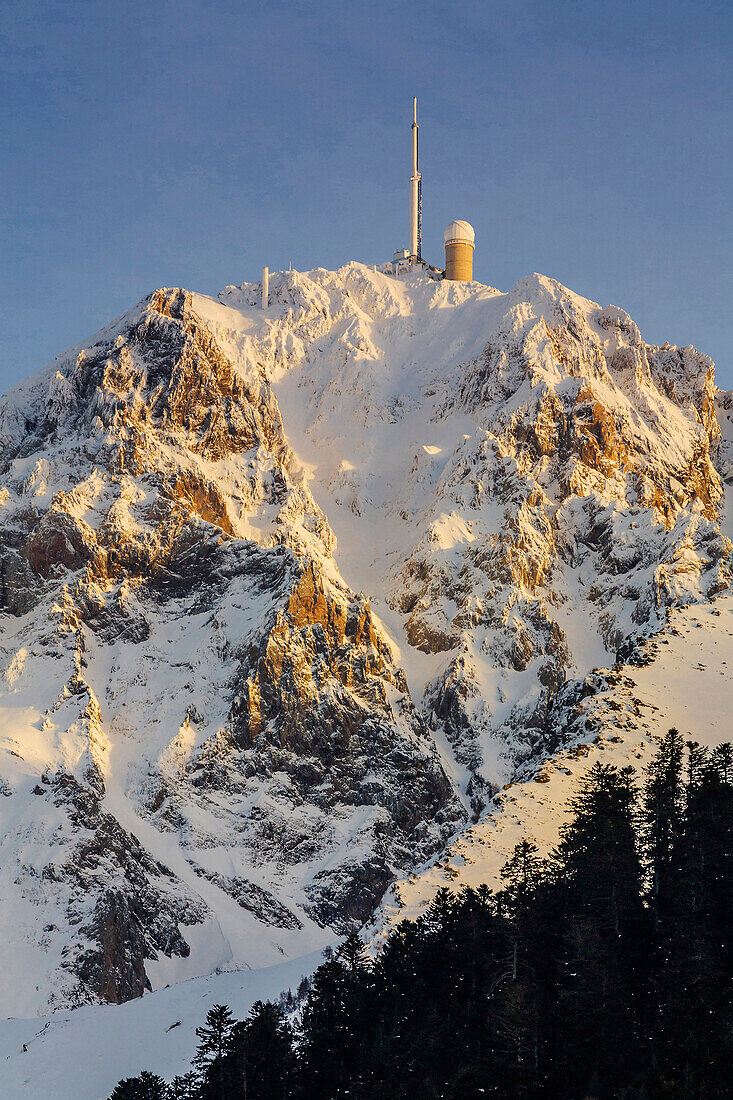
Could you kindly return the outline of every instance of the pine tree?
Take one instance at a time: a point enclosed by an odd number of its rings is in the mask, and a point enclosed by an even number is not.
[[[729,786],[733,781],[733,744],[729,743],[722,743],[715,748],[712,754],[711,761],[712,766],[717,773],[720,781],[723,786]]]
[[[505,884],[502,891],[501,900],[509,904],[512,909],[522,907],[536,889],[545,871],[545,862],[538,855],[538,849],[535,843],[525,838],[516,844],[510,859],[500,869],[500,877]]]
[[[637,923],[640,911],[641,868],[635,840],[634,815],[636,796],[632,768],[619,769],[597,762],[580,784],[578,791],[568,804],[574,817],[561,831],[561,841],[555,853],[558,866],[567,886],[571,905],[577,913],[586,914],[608,933],[619,935],[627,922]]]
[[[598,763],[590,771],[569,803],[574,818],[563,828],[556,853],[558,888],[563,899],[564,943],[557,1035],[556,1062],[560,1073],[556,1083],[571,1092],[569,1085],[593,1093],[602,1089],[610,1090],[641,1067],[640,1031],[644,1008],[640,997],[647,984],[644,949],[646,926],[641,895],[642,874],[635,843],[634,815],[636,796],[631,770]]]
[[[371,1009],[372,1077],[375,1097],[399,1096],[405,1100],[421,1100],[425,1097],[474,1096],[481,1082],[491,1079],[493,1089],[499,1093],[505,1084],[499,1059],[506,1061],[505,1038],[499,1035],[502,985],[511,982],[512,947],[505,920],[498,917],[496,900],[487,887],[464,889],[458,896],[441,889],[423,917],[414,924],[405,921],[389,939],[378,962]]]
[[[147,1071],[143,1071],[139,1076],[122,1080],[117,1085],[111,1095],[110,1100],[165,1100],[165,1081],[158,1076]]]
[[[371,1073],[371,1043],[375,1022],[373,1011],[373,969],[364,955],[363,946],[357,935],[351,934],[346,939],[335,956],[322,965],[315,974],[304,1012],[300,1050],[300,1064],[304,1090],[308,1096],[336,1098],[348,1095],[353,1100],[370,1095],[368,1083]]]
[[[551,1017],[553,989],[557,979],[555,961],[559,951],[560,941],[556,894],[552,890],[551,867],[546,860],[539,857],[537,845],[525,838],[516,845],[510,858],[500,871],[504,887],[498,898],[500,911],[508,917],[513,946],[511,965],[511,981],[503,984],[498,1021],[500,1032],[508,1042],[514,1066],[512,1084],[518,1091],[538,1087],[540,1063],[549,1039],[547,1023]]]
[[[674,891],[673,854],[680,835],[684,806],[683,758],[684,752],[682,738],[677,729],[670,729],[661,744],[658,751],[647,769],[642,812],[644,849],[650,878],[649,900],[657,941],[664,941],[666,926],[671,919]]]
[[[685,745],[687,752],[686,785],[686,793],[692,791],[699,784],[703,770],[708,766],[708,753],[707,749],[692,741],[687,741]]]
[[[238,1067],[238,1079],[245,1082],[247,1100],[286,1100],[292,1093],[295,1067],[294,1040],[293,1032],[281,1007],[275,1003],[258,1001],[253,1006],[246,1020],[235,1026],[231,1059]]]
[[[165,1100],[198,1100],[200,1093],[197,1075],[193,1072],[189,1072],[183,1075],[176,1076],[167,1087],[165,1094]]]
[[[710,752],[690,744],[683,827],[674,847],[672,863],[674,908],[667,943],[667,964],[659,979],[658,999],[660,1008],[659,1040],[662,1051],[662,1062],[685,1083],[686,1095],[725,1095],[726,1068],[733,1059],[733,918],[730,911],[733,894],[733,785],[730,780],[730,745],[723,745]]]
[[[223,1005],[216,1005],[207,1013],[205,1025],[195,1030],[199,1042],[193,1062],[200,1076],[202,1096],[209,1100],[229,1100],[229,1089],[227,1085],[227,1067],[225,1063],[226,1057],[231,1051],[232,1034],[235,1022],[230,1009]]]

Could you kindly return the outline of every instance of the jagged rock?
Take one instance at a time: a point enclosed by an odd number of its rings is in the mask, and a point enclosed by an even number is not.
[[[60,895],[59,941],[67,936],[50,997],[57,1006],[94,999],[123,1000],[150,988],[149,964],[161,956],[188,958],[185,925],[217,921],[210,908],[230,899],[258,921],[270,954],[306,928],[342,926],[337,896],[348,900],[349,913],[368,913],[392,875],[430,854],[465,816],[367,600],[348,591],[331,560],[333,537],[288,446],[274,393],[261,368],[236,369],[184,291],[158,291],[89,348],[69,354],[30,397],[25,413],[15,419],[11,400],[0,412],[6,526],[2,552],[4,608],[16,615],[36,608],[35,619],[18,623],[6,679],[14,691],[28,691],[49,749],[46,769],[55,784],[64,856],[44,863],[42,874]],[[163,852],[163,836],[175,833],[193,878],[172,873],[106,810],[108,775],[116,767],[114,786],[136,819],[147,822],[146,843]],[[224,875],[208,861],[215,847],[239,849],[236,872]],[[115,766],[115,752],[131,743],[139,736],[141,751]],[[43,691],[32,692],[38,661],[50,670]]]
[[[271,894],[256,884],[235,876],[230,878],[215,872],[208,872],[194,865],[195,872],[219,886],[235,899],[238,905],[252,913],[260,920],[275,927],[293,930],[303,928],[302,922],[287,907],[283,905]]]

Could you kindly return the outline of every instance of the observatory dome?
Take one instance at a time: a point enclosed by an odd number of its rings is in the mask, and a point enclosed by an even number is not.
[[[454,220],[446,227],[444,237],[445,244],[456,241],[468,242],[473,245],[475,241],[475,233],[473,228],[467,221],[461,220]]]

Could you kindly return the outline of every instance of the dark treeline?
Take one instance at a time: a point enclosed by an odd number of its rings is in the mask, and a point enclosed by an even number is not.
[[[368,960],[356,935],[315,972],[295,1029],[280,1005],[257,1003],[245,1021],[236,1023],[225,1006],[214,1007],[201,1030],[191,1073],[167,1085],[150,1073],[118,1083],[113,1100],[333,1100],[423,1100],[485,1097],[640,1098],[716,1098],[730,1095],[733,1046],[731,919],[733,896],[733,753],[727,744],[709,753],[670,730],[638,790],[632,770],[597,764],[580,784],[558,847],[549,859],[541,859],[533,842],[521,841],[502,872],[503,890],[465,889],[457,896],[442,890],[421,920],[400,924],[375,963]]]

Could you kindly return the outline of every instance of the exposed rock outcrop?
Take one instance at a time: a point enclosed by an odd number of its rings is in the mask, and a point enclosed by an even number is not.
[[[3,439],[0,568],[3,609],[20,618],[4,632],[8,689],[28,698],[28,714],[43,736],[44,773],[51,782],[63,859],[35,856],[62,912],[53,939],[64,943],[49,999],[58,1006],[94,999],[121,1001],[150,989],[149,965],[163,957],[187,959],[186,924],[216,925],[218,903],[245,911],[271,954],[299,935],[321,940],[369,913],[393,875],[432,853],[465,816],[367,600],[348,591],[332,560],[333,536],[290,450],[275,396],[261,366],[235,368],[184,291],[158,291],[88,349],[75,350],[25,394],[22,419],[12,397],[0,412]],[[174,874],[160,856],[173,834],[185,860]],[[147,848],[115,818],[119,808],[143,823]],[[229,849],[238,855],[224,874],[217,853]]]

